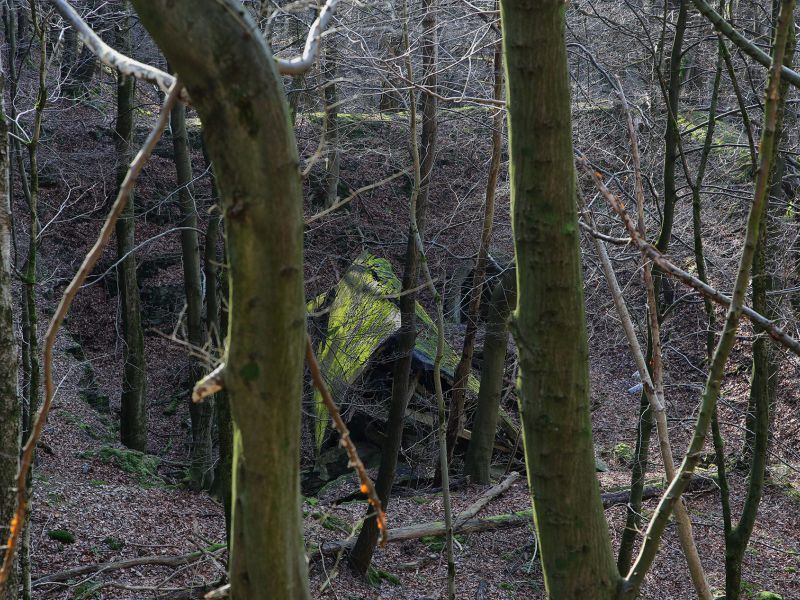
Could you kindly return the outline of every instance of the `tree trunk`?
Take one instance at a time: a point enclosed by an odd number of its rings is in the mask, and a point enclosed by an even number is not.
[[[490,480],[490,469],[504,378],[509,333],[508,328],[508,320],[512,307],[516,305],[516,270],[509,270],[504,274],[493,290],[486,328],[480,386],[472,433],[465,459],[464,473],[470,476],[475,483],[488,484]]]
[[[135,256],[133,252],[135,241],[134,199],[132,192],[116,226],[118,264],[117,269],[124,342],[123,351],[124,365],[122,387],[120,424],[121,441],[126,447],[145,452],[147,440],[147,410],[143,330],[141,323],[141,308]],[[117,95],[117,119],[115,131],[115,142],[117,158],[116,177],[118,187],[122,184],[132,157],[132,139],[135,92],[135,79],[118,74]],[[120,26],[118,43],[121,51],[127,53],[130,48],[130,33],[127,20]]]
[[[9,175],[10,161],[8,130],[4,102],[5,77],[0,77],[0,366],[0,452],[0,539],[5,540],[8,536],[7,526],[10,522],[15,510],[16,498],[14,491],[19,461],[18,459],[21,440],[21,410],[17,386],[18,369],[17,348],[13,318],[12,278],[13,268],[11,253],[12,226],[11,215],[11,192]],[[17,570],[13,569],[4,592],[0,589],[0,600],[14,600],[17,592]]]
[[[662,253],[666,253],[670,243],[677,195],[675,174],[678,161],[680,132],[677,121],[680,103],[680,92],[682,87],[680,66],[687,20],[688,0],[679,0],[678,13],[668,67],[669,75],[666,102],[667,119],[663,171],[664,198],[661,228],[656,245]],[[630,567],[633,549],[638,533],[641,529],[641,491],[644,485],[644,475],[647,471],[649,458],[649,448],[653,427],[653,418],[646,395],[642,392],[640,396],[640,407],[637,422],[637,437],[631,476],[631,501],[627,509],[625,528],[622,533],[617,562],[620,573],[624,575]],[[654,266],[653,273],[655,292],[661,314],[663,306],[663,301],[660,293],[664,276],[658,268]],[[646,359],[649,363],[652,356],[652,345],[649,333]]]
[[[186,108],[180,103],[172,109],[170,121],[173,142],[179,201],[181,215],[180,232],[185,293],[187,306],[186,315],[187,340],[192,349],[201,349],[204,345],[200,256],[197,231],[197,212],[191,186],[192,178],[192,169],[186,125]],[[190,477],[192,489],[209,490],[213,482],[212,435],[213,398],[201,403],[190,402],[189,410],[191,421],[191,456]],[[190,356],[191,365],[188,385],[190,389],[203,376],[203,369],[196,356]]]
[[[416,218],[416,232],[412,222],[408,237],[399,305],[401,314],[401,323],[398,335],[397,358],[393,364],[391,397],[384,444],[381,455],[381,461],[375,487],[383,508],[386,511],[395,474],[398,453],[400,449],[406,409],[412,392],[409,388],[413,350],[416,342],[416,292],[420,263],[420,257],[414,236],[423,232],[427,207],[428,193],[434,157],[437,127],[436,118],[436,98],[428,94],[423,94],[420,174],[419,187],[415,182],[411,201]],[[350,555],[350,562],[354,569],[363,575],[367,572],[378,538],[377,522],[370,509],[354,548]],[[423,42],[424,80],[427,88],[434,90],[436,85],[435,62],[436,56],[435,17],[430,9],[431,0],[427,0],[423,27],[427,40]]]
[[[38,2],[31,2],[31,22],[40,48],[38,64],[38,87],[34,113],[34,120],[31,137],[27,144],[29,168],[26,176],[21,153],[19,154],[20,174],[23,189],[28,202],[30,219],[28,249],[24,270],[24,305],[23,343],[28,357],[24,362],[28,372],[23,374],[23,382],[27,385],[24,393],[23,424],[23,445],[30,434],[40,400],[40,369],[38,335],[38,318],[36,300],[37,271],[40,227],[39,216],[39,183],[38,148],[41,137],[43,116],[48,97],[47,82],[47,32],[44,19],[40,19],[40,8]],[[27,600],[31,599],[30,521],[32,498],[31,484],[33,468],[28,472],[28,504],[24,519],[20,561],[22,584],[22,599]],[[24,15],[19,21],[28,21]]]
[[[447,441],[448,461],[452,461],[455,445],[464,427],[464,411],[467,383],[471,370],[479,314],[488,256],[493,229],[496,188],[502,151],[502,112],[496,109],[492,124],[492,151],[486,189],[481,237],[472,284],[472,293],[466,320],[466,329],[461,358],[456,368],[452,390],[447,432]],[[499,100],[502,95],[503,78],[502,73],[502,47],[499,40],[495,46],[494,61],[494,99]]]
[[[549,598],[615,599],[620,578],[615,567],[596,476],[589,403],[588,353],[575,192],[568,69],[564,39],[565,5],[557,0],[501,0],[501,15],[504,31],[504,59],[506,64],[512,212],[517,270],[518,305],[513,330],[520,356],[519,403],[522,418],[527,469],[546,590]]]
[[[210,180],[214,210],[209,219],[205,241],[204,266],[206,282],[206,329],[212,350],[217,351],[225,346],[224,333],[227,330],[227,311],[222,309],[219,301],[218,280],[219,265],[225,263],[224,256],[219,256],[217,248],[223,217],[218,213],[221,209],[214,171],[204,143],[203,153]],[[214,403],[217,437],[218,459],[214,477],[214,493],[222,501],[225,511],[226,535],[230,544],[231,515],[232,446],[233,436],[229,401],[224,390],[215,394]],[[226,298],[228,289],[226,276],[222,281],[222,296]]]
[[[183,80],[205,125],[204,134],[223,201],[230,272],[230,313],[225,380],[234,426],[233,527],[230,549],[231,597],[238,599],[303,600],[309,596],[299,497],[300,426],[305,335],[302,247],[303,239],[302,193],[297,152],[282,85],[273,60],[260,32],[241,6],[232,0],[133,0],[143,22]]]

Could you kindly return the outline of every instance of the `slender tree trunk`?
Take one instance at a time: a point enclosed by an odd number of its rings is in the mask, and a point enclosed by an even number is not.
[[[577,598],[614,599],[620,578],[615,567],[596,476],[589,403],[588,355],[575,191],[568,69],[564,39],[565,5],[557,0],[501,0],[504,54],[507,78],[508,126],[510,145],[512,214],[517,270],[518,303],[513,330],[520,356],[519,399],[529,483],[547,596],[558,599]]]
[[[325,47],[324,71],[326,80],[324,91],[325,113],[325,124],[324,137],[327,148],[325,167],[325,190],[324,207],[328,208],[336,203],[338,195],[338,191],[340,171],[340,159],[338,121],[338,99],[336,79],[338,68],[338,55],[333,41],[328,36]]]
[[[414,237],[423,233],[428,199],[428,193],[433,165],[437,130],[435,96],[422,94],[422,135],[421,139],[420,180],[414,183],[411,200],[412,212],[417,216],[410,228],[405,257],[400,302],[401,322],[398,338],[397,357],[393,365],[392,392],[381,460],[375,487],[383,508],[386,511],[395,474],[398,454],[401,447],[404,418],[410,396],[413,392],[409,387],[413,351],[416,340],[416,292],[420,262],[420,254]],[[378,537],[377,523],[370,509],[350,557],[351,566],[361,574],[367,573]],[[425,40],[422,44],[424,79],[427,88],[435,91],[436,36],[435,27],[434,0],[426,0],[426,12],[423,22]],[[416,135],[416,128],[412,127],[412,135]]]
[[[512,309],[516,304],[516,270],[508,270],[495,286],[489,307],[483,351],[480,387],[471,438],[465,458],[464,472],[477,484],[486,484],[490,483],[490,468],[496,434],[497,422],[503,385],[509,333],[508,328],[508,319]]]
[[[41,136],[43,116],[47,98],[47,31],[44,20],[41,19],[39,3],[32,0],[30,18],[39,46],[38,75],[38,88],[34,113],[34,120],[31,138],[27,143],[28,165],[28,173],[26,177],[20,153],[20,171],[24,192],[28,201],[30,219],[28,252],[25,263],[24,274],[24,304],[23,343],[26,347],[28,372],[24,380],[27,384],[26,407],[26,418],[23,423],[23,445],[31,432],[33,423],[40,401],[40,369],[38,335],[38,321],[36,301],[37,270],[40,226],[39,217],[39,190],[38,148]],[[32,507],[32,498],[31,483],[33,468],[28,473],[28,502],[25,516],[20,558],[23,600],[31,599],[30,518]]]
[[[17,386],[18,369],[17,344],[15,337],[13,314],[12,281],[13,265],[11,254],[12,223],[11,219],[10,152],[8,133],[8,123],[4,105],[5,77],[0,75],[0,366],[0,452],[0,539],[5,540],[8,536],[7,527],[14,513],[16,500],[14,490],[19,461],[19,454],[21,439],[21,409]],[[17,592],[17,577],[14,569],[4,591],[0,590],[0,600],[14,600]],[[2,55],[0,55],[0,73],[6,73],[2,68]]]
[[[300,428],[305,337],[302,246],[303,240],[302,192],[295,138],[289,126],[288,107],[275,63],[255,24],[235,0],[133,0],[142,21],[184,81],[205,126],[205,138],[223,200],[230,281],[230,314],[224,379],[234,423],[233,528],[230,547],[231,598],[240,599],[301,600],[310,598],[299,499]],[[203,45],[187,43],[187,39],[202,39]]]
[[[724,489],[727,514],[725,533],[726,600],[737,600],[741,595],[742,563],[750,539],[763,493],[765,475],[767,466],[771,423],[770,414],[774,400],[776,368],[768,340],[763,333],[753,341],[753,362],[750,392],[746,417],[745,447],[742,454],[749,464],[745,501],[738,523],[732,527],[727,480]],[[770,269],[769,203],[760,224],[758,238],[754,254],[751,280],[753,309],[768,317],[774,316],[766,294],[773,287]],[[782,162],[777,142],[773,148],[771,182],[769,195],[773,200],[781,194]],[[775,127],[776,135],[779,140],[782,133],[786,99],[788,94],[788,82],[781,80]],[[783,64],[791,68],[796,41],[794,28],[789,26]],[[724,447],[721,442],[721,435],[715,435],[718,455],[724,462]],[[773,5],[773,18],[776,25],[781,4],[780,0],[774,0]]]
[[[186,328],[188,341],[192,349],[201,349],[204,345],[203,318],[202,314],[203,304],[200,257],[197,230],[197,212],[192,191],[192,169],[186,125],[186,109],[181,103],[172,109],[170,122],[173,141],[181,220],[181,230],[180,235],[187,310]],[[190,472],[191,484],[194,489],[209,490],[213,482],[212,439],[213,398],[201,403],[190,402],[191,432],[191,463]],[[202,366],[196,357],[192,355],[189,382],[190,389],[202,376]]]
[[[746,232],[733,292],[721,336],[712,358],[693,435],[680,468],[660,502],[648,526],[640,552],[621,588],[620,600],[632,599],[636,597],[645,576],[652,564],[672,510],[679,501],[698,463],[716,407],[726,363],[736,339],[736,335],[750,277],[752,262],[756,247],[761,219],[766,207],[775,148],[781,134],[776,128],[783,99],[780,93],[780,75],[789,33],[793,26],[794,0],[783,0],[781,4],[780,19],[776,41],[773,47],[773,64],[770,68],[766,94],[764,125],[760,144],[761,154],[753,201],[748,217]],[[761,488],[749,491],[746,503],[759,503]],[[742,512],[755,520],[755,511],[746,509]]]
[[[667,252],[671,239],[675,208],[677,200],[676,169],[679,158],[679,145],[680,133],[677,121],[680,106],[681,76],[681,58],[683,54],[683,42],[687,24],[688,0],[679,0],[679,7],[668,67],[669,78],[666,94],[667,123],[665,137],[665,152],[663,170],[664,199],[662,223],[656,246],[663,253]],[[626,526],[622,533],[617,562],[620,574],[626,574],[630,566],[636,537],[641,528],[642,493],[649,460],[649,448],[653,427],[653,418],[647,397],[642,392],[637,423],[637,436],[631,475],[631,495],[626,514]],[[661,293],[663,274],[654,266],[653,272],[655,291],[660,314],[663,309]],[[648,333],[647,357],[648,365],[652,357],[652,342]]]
[[[204,143],[203,152],[206,165],[210,178],[214,210],[209,219],[206,235],[204,266],[206,281],[206,328],[212,349],[219,350],[225,346],[224,333],[227,329],[227,311],[221,308],[219,300],[218,283],[219,264],[224,264],[224,257],[219,255],[217,248],[222,222],[221,209],[214,171]],[[214,492],[223,503],[225,509],[226,535],[229,543],[231,528],[231,491],[233,434],[229,401],[224,390],[215,394],[214,403],[217,435],[218,461],[214,476]],[[222,278],[222,296],[226,298],[228,289],[227,277]]]
[[[132,193],[115,227],[117,242],[117,252],[119,263],[117,269],[124,342],[123,351],[124,362],[122,388],[120,422],[121,442],[127,447],[144,452],[147,444],[147,410],[144,347],[138,279],[136,274],[135,235],[134,197]],[[116,173],[117,187],[122,184],[132,157],[132,139],[135,92],[135,79],[119,74],[117,88],[117,119],[115,131],[115,141],[117,160]],[[117,36],[120,50],[127,53],[130,48],[130,35],[127,18],[121,25]]]
[[[452,390],[447,430],[447,441],[448,461],[451,462],[456,443],[463,430],[465,418],[464,412],[467,383],[471,369],[483,288],[485,283],[486,268],[493,229],[496,188],[502,151],[502,112],[496,109],[492,124],[492,151],[486,189],[484,211],[481,236],[472,285],[472,293],[466,320],[466,329],[461,358],[456,368]],[[502,74],[502,44],[498,41],[495,47],[494,60],[494,99],[499,100],[502,96],[503,79]]]

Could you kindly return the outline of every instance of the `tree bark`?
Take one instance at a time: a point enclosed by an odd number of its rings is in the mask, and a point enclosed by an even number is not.
[[[146,387],[143,331],[141,321],[141,307],[136,269],[136,260],[134,252],[135,235],[134,199],[132,193],[116,225],[117,251],[119,263],[117,269],[124,343],[123,350],[123,373],[120,424],[121,441],[125,446],[142,452],[146,450],[147,436]],[[117,160],[116,172],[117,188],[121,185],[126,175],[132,156],[132,137],[134,113],[135,82],[133,78],[118,74],[117,93],[117,119],[115,131],[115,141]],[[118,34],[118,44],[122,52],[128,52],[130,48],[130,34],[127,19],[121,25]]]
[[[13,266],[11,253],[12,227],[11,215],[10,161],[8,126],[4,103],[5,76],[0,78],[0,366],[0,452],[0,539],[5,540],[8,536],[7,528],[15,511],[15,480],[18,469],[21,438],[21,409],[17,386],[18,369],[17,348],[13,318],[12,280]],[[14,600],[17,592],[16,570],[13,570],[4,590],[0,590],[0,600]],[[2,68],[2,56],[0,56],[0,73],[6,73]]]
[[[232,0],[133,0],[140,17],[186,85],[205,127],[205,138],[223,201],[229,265],[230,305],[225,382],[234,424],[233,527],[230,551],[231,595],[237,599],[301,600],[309,596],[299,497],[299,453],[303,363],[305,346],[302,247],[303,238],[302,193],[297,152],[282,85],[273,60],[260,32],[242,7]]]
[[[191,349],[201,349],[204,345],[200,254],[197,231],[197,212],[192,191],[192,167],[186,125],[186,107],[178,103],[172,110],[170,121],[173,144],[181,219],[180,232],[184,285],[187,307],[186,329],[188,342]],[[212,439],[213,398],[201,403],[190,402],[189,408],[191,423],[191,459],[190,474],[191,486],[195,489],[209,490],[213,482]],[[191,365],[188,385],[190,390],[203,375],[202,367],[196,356],[190,356]]]
[[[590,415],[588,360],[578,223],[576,212],[569,83],[565,42],[565,5],[555,0],[501,0],[507,85],[512,215],[517,271],[517,308],[513,329],[520,357],[519,395],[528,477],[546,590],[550,598],[614,599],[620,578],[616,569],[596,477]]]
[[[478,400],[471,437],[465,459],[464,473],[480,484],[488,484],[490,479],[490,469],[505,372],[505,365],[509,335],[508,320],[512,309],[516,304],[516,270],[509,270],[501,278],[494,288],[489,309],[483,352],[483,359]]]

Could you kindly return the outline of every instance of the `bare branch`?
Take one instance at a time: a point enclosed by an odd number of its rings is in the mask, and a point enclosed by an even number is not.
[[[323,33],[329,25],[334,13],[339,0],[327,0],[321,10],[319,15],[312,24],[308,33],[303,51],[300,56],[289,59],[276,59],[279,72],[286,75],[295,75],[304,73],[311,67],[319,54],[320,42]]]
[[[123,74],[154,84],[167,94],[176,81],[175,77],[155,67],[142,63],[115,50],[105,43],[80,16],[66,0],[50,0],[64,19],[71,24],[84,44],[97,56],[100,61]],[[183,88],[180,92],[180,100],[187,104],[191,102],[187,91]]]
[[[732,299],[674,264],[664,255],[640,236],[635,225],[626,211],[621,201],[610,191],[597,173],[590,166],[585,157],[578,156],[578,163],[593,180],[598,189],[621,219],[631,238],[632,243],[666,273],[726,308],[730,306]],[[742,306],[742,314],[748,318],[757,330],[764,331],[773,339],[796,355],[800,357],[800,341],[793,338],[769,319],[747,306]]]

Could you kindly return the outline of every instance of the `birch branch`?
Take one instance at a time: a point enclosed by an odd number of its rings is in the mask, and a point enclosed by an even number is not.
[[[320,11],[319,15],[312,24],[308,32],[302,55],[288,59],[276,59],[279,72],[286,75],[295,75],[304,73],[313,65],[319,53],[320,41],[323,33],[327,29],[334,14],[339,0],[327,0]]]
[[[102,63],[128,76],[152,83],[166,94],[176,81],[174,76],[153,66],[140,62],[117,51],[103,41],[81,17],[67,0],[51,0],[57,11],[75,30],[81,40],[97,57]],[[319,53],[321,37],[330,24],[339,0],[327,0],[309,29],[302,55],[287,59],[275,58],[279,73],[287,75],[301,74],[311,68]],[[179,99],[186,104],[192,104],[187,89],[181,88]]]
[[[129,57],[117,51],[104,42],[92,29],[66,0],[51,0],[57,11],[75,30],[81,40],[97,57],[104,64],[128,76],[152,83],[165,93],[169,93],[176,80],[174,76],[155,67],[146,64]],[[183,87],[180,91],[180,101],[190,105],[190,99],[187,91]]]

